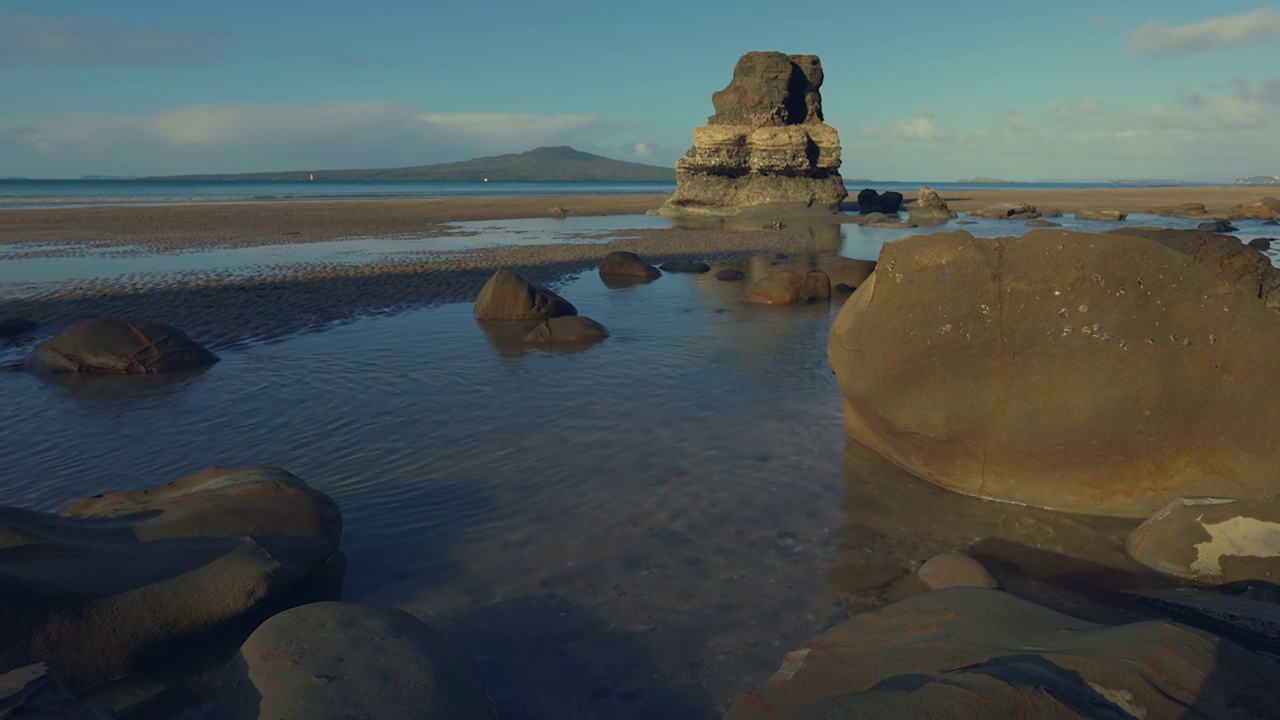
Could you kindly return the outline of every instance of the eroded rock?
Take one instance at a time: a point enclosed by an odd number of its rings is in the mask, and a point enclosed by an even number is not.
[[[996,588],[999,584],[979,561],[962,554],[956,553],[949,553],[932,557],[920,566],[916,574],[931,590],[939,590],[951,587],[969,587]]]
[[[614,251],[605,256],[599,268],[600,276],[622,276],[640,278],[646,280],[652,280],[661,276],[661,270],[646,262],[634,253],[623,251]]]
[[[767,275],[752,283],[744,293],[742,299],[746,302],[775,305],[807,304],[829,299],[831,294],[830,278],[821,270],[811,269],[806,271],[785,270]]]
[[[734,215],[756,212],[837,212],[847,193],[839,174],[840,150],[838,131],[823,122],[820,90],[824,76],[819,58],[813,55],[787,55],[777,52],[749,52],[738,60],[731,83],[712,97],[716,112],[705,125],[694,130],[694,146],[676,163],[677,191],[658,211],[665,215]]]
[[[1202,267],[1214,274],[1221,282],[1250,296],[1260,298],[1269,309],[1280,311],[1280,270],[1273,265],[1268,257],[1230,237],[1199,230],[1176,230],[1136,227],[1117,229],[1109,232],[1150,239],[1186,255]]]
[[[1280,667],[1239,646],[1205,632],[1161,620],[1110,627],[1078,620],[993,589],[953,588],[923,594],[856,617],[788,652],[778,671],[752,692],[737,699],[725,720],[816,720],[834,718],[912,719],[922,717],[990,718],[1023,717],[1079,720],[1184,717],[1190,707],[1203,718],[1267,718],[1280,716],[1280,701],[1270,689],[1280,680]]]
[[[577,310],[573,305],[551,291],[536,287],[512,271],[500,268],[485,284],[475,302],[474,317],[479,320],[508,321],[540,320],[555,317],[577,315]]]
[[[341,515],[331,499],[279,467],[211,468],[162,486],[134,491],[108,493],[77,501],[57,515],[16,508],[0,508],[0,620],[6,640],[0,644],[0,671],[44,660],[58,669],[68,686],[77,691],[135,672],[161,667],[215,639],[247,635],[254,624],[280,608],[312,599],[314,593],[335,595],[340,578],[326,575],[340,560]]]
[[[711,268],[707,263],[686,261],[676,261],[668,261],[659,266],[660,270],[667,272],[702,274],[709,272]]]
[[[1208,585],[1220,585],[1246,580],[1257,580],[1275,583],[1280,581],[1280,496],[1274,495],[1248,500],[1203,497],[1195,498],[1178,498],[1148,518],[1128,539],[1126,549],[1135,560],[1158,572]]]
[[[1039,216],[1034,205],[1023,203],[1004,203],[975,210],[967,213],[968,215],[990,219],[1032,219]]]
[[[595,320],[584,316],[570,316],[549,319],[538,325],[525,336],[524,342],[542,344],[587,344],[601,341],[609,337],[607,329]]]
[[[867,188],[859,192],[857,199],[860,214],[871,214],[869,213],[898,214],[903,198],[903,194],[893,191],[887,191],[882,194],[873,189]]]
[[[838,256],[824,259],[819,264],[819,269],[826,273],[832,284],[843,284],[855,289],[866,281],[876,269],[876,261],[861,260]]]
[[[56,373],[112,373],[145,374],[183,371],[206,367],[217,362],[218,357],[174,327],[148,321],[117,318],[99,318],[80,323],[37,345],[24,361],[25,368],[33,372]]]
[[[1108,210],[1091,210],[1084,209],[1076,211],[1075,216],[1077,220],[1106,221],[1118,222],[1126,220],[1128,213],[1124,211]]]

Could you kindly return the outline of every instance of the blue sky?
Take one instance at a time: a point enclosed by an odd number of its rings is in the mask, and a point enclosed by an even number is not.
[[[1228,180],[1241,175],[1280,174],[1280,5],[1251,2],[1021,2],[981,0],[965,3],[918,0],[890,11],[882,4],[793,5],[755,0],[728,2],[514,2],[222,0],[216,4],[142,0],[4,0],[0,16],[0,176],[58,177],[390,166],[442,162],[558,144],[668,166],[691,144],[691,130],[712,113],[710,94],[728,84],[736,58],[750,49],[819,54],[823,62],[825,118],[842,134],[845,178],[942,181],[981,175],[1015,180],[1149,178]]]

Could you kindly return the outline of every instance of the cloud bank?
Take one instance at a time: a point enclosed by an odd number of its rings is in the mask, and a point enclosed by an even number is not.
[[[1264,7],[1247,13],[1217,17],[1197,23],[1172,26],[1153,19],[1134,30],[1129,39],[1129,47],[1132,52],[1155,56],[1187,55],[1222,48],[1280,42],[1280,10],[1275,7]]]
[[[99,19],[84,17],[64,17],[0,13],[0,66],[146,66],[191,64],[204,61],[215,53],[217,42],[209,36],[174,29],[143,27],[124,27]]]

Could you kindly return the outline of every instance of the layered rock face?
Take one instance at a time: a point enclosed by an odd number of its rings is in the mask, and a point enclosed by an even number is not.
[[[777,52],[749,52],[738,61],[731,84],[712,96],[716,112],[705,125],[694,130],[694,146],[677,163],[677,191],[658,212],[665,215],[734,215],[752,212],[837,212],[847,193],[839,174],[840,152],[838,131],[823,122],[820,91],[824,75],[817,55],[787,55]]]
[[[1280,420],[1269,380],[1280,345],[1280,324],[1242,274],[1216,273],[1160,242],[1119,234],[1087,234],[1042,229],[1020,238],[976,238],[963,232],[904,238],[884,246],[875,274],[844,305],[833,326],[829,357],[844,396],[847,432],[912,473],[950,489],[982,497],[1087,514],[1145,517],[1179,496],[1255,498],[1274,493],[1273,470],[1280,458],[1270,427]]]

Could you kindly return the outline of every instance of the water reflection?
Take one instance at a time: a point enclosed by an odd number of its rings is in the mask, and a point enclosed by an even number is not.
[[[88,405],[126,405],[130,403],[152,403],[162,401],[197,384],[212,367],[202,367],[185,371],[149,374],[105,373],[38,373],[33,375],[46,385],[57,388],[79,402]]]

